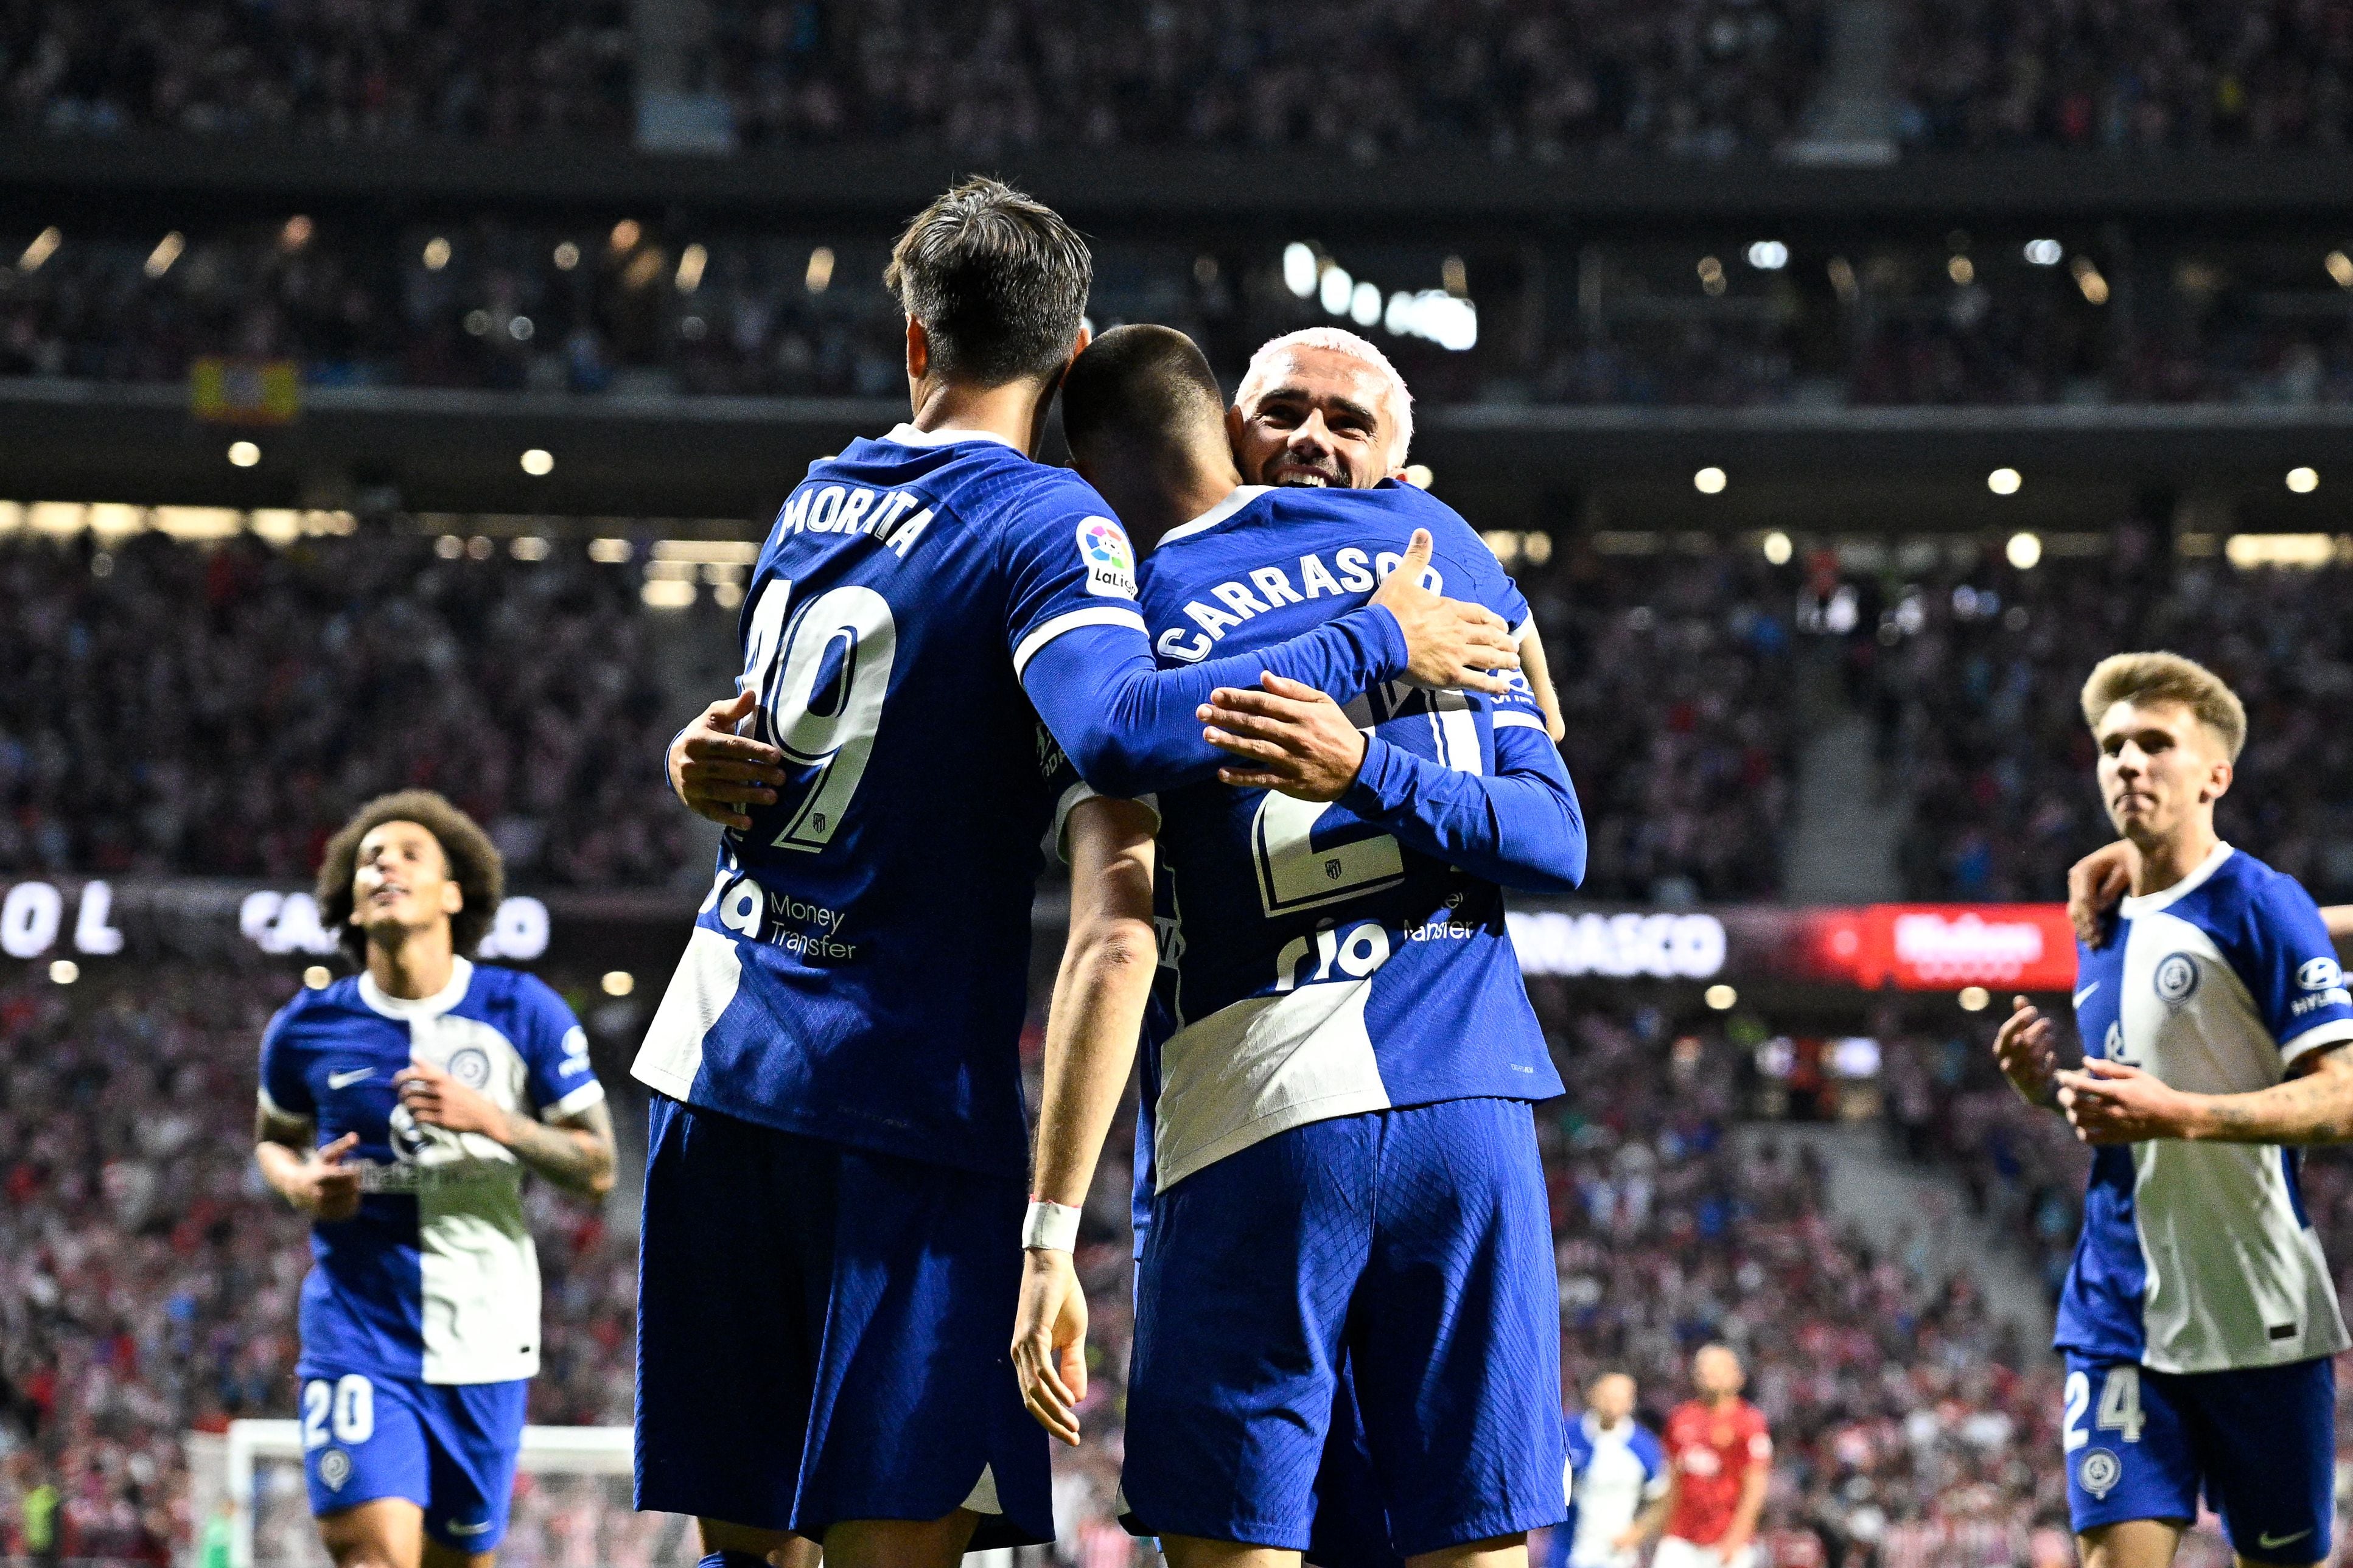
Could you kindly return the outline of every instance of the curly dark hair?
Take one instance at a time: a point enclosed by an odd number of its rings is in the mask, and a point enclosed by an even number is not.
[[[365,804],[328,842],[319,868],[314,894],[322,925],[337,933],[340,945],[357,966],[365,964],[365,931],[350,923],[353,907],[353,880],[361,840],[372,830],[388,822],[413,822],[429,832],[443,850],[450,879],[460,887],[463,907],[451,917],[452,947],[460,956],[473,952],[489,931],[503,892],[503,859],[481,826],[436,791],[410,790],[382,795]]]

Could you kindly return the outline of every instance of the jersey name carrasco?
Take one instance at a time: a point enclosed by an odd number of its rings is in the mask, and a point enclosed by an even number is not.
[[[2267,1145],[2156,1141],[2095,1150],[2082,1232],[2061,1300],[2057,1347],[2175,1373],[2259,1367],[2334,1354],[2348,1345],[2328,1268],[2303,1204],[2295,1150]],[[2114,935],[2101,949],[2080,949],[2074,1005],[2086,1054],[2136,1066],[2189,1093],[2229,1094],[2269,1089],[2313,1049],[2353,1038],[2353,1005],[2313,900],[2291,879],[2223,845],[2172,889],[2121,901]]]
[[[1208,782],[1161,794],[1156,894],[1165,937],[1159,995],[1173,1032],[1146,1052],[1156,1180],[1161,1189],[1249,1144],[1308,1121],[1458,1097],[1546,1098],[1562,1091],[1505,931],[1501,889],[1411,848],[1346,808]],[[1187,662],[1280,640],[1359,605],[1400,558],[1415,527],[1431,530],[1439,592],[1487,605],[1518,629],[1528,607],[1485,545],[1452,510],[1412,487],[1388,484],[1366,490],[1240,489],[1219,508],[1165,536],[1141,574],[1144,615],[1161,658]],[[1461,772],[1494,774],[1500,736],[1550,747],[1540,712],[1524,688],[1502,699],[1387,685],[1347,704],[1351,718],[1385,742]]]
[[[902,427],[816,463],[785,505],[758,561],[741,619],[745,683],[761,695],[760,737],[786,750],[790,779],[746,832],[728,834],[687,952],[634,1067],[635,1077],[678,1100],[784,1130],[968,1169],[1020,1172],[1027,1163],[1017,1043],[1025,1000],[1032,894],[1060,754],[1043,742],[1018,674],[1039,646],[1072,627],[1115,623],[1139,629],[1130,545],[1101,500],[1073,472],[1036,464],[1000,440]]]
[[[398,1101],[393,1077],[414,1061],[435,1065],[510,1113],[571,1115],[604,1098],[590,1067],[586,1035],[561,997],[535,976],[459,960],[447,988],[416,1001],[387,996],[364,974],[300,993],[270,1021],[261,1047],[260,1096],[265,1110],[314,1121],[319,1146],[355,1132],[360,1142],[348,1159],[364,1166],[361,1210],[352,1219],[312,1226],[313,1268],[302,1288],[300,1319],[303,1373],[379,1373],[443,1384],[501,1382],[533,1376],[538,1365],[541,1280],[521,1201],[522,1165],[509,1150],[481,1135],[419,1125]]]

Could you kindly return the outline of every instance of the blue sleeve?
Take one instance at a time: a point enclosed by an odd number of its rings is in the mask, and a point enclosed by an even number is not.
[[[1070,628],[1036,649],[1020,670],[1022,682],[1041,718],[1087,784],[1103,795],[1131,797],[1152,794],[1212,776],[1226,756],[1204,740],[1197,710],[1219,687],[1255,688],[1265,670],[1315,687],[1343,702],[1406,671],[1407,655],[1402,631],[1388,610],[1367,606],[1273,647],[1167,670],[1158,669],[1141,625],[1087,624]]]
[[[1643,1467],[1645,1479],[1641,1496],[1645,1502],[1654,1501],[1667,1491],[1671,1479],[1665,1454],[1659,1438],[1646,1427],[1638,1425],[1630,1444]]]
[[[2332,942],[2313,899],[2293,878],[2273,874],[2253,891],[2243,928],[2229,956],[2280,1049],[2284,1063],[2294,1061],[2319,1046],[2353,1038],[2353,994],[2348,994]]]
[[[518,978],[514,999],[517,1037],[514,1042],[525,1063],[527,1089],[533,1104],[542,1118],[572,1114],[603,1100],[606,1094],[591,1068],[586,1034],[568,1005],[548,984],[529,974]]]
[[[275,1015],[265,1030],[260,1048],[259,1097],[264,1107],[291,1117],[315,1118],[317,1107],[304,1071],[304,1052],[291,1037],[290,1024],[302,1007],[307,993],[299,994]]]
[[[1558,752],[1540,727],[1503,722],[1500,711],[1494,735],[1496,770],[1493,777],[1461,772],[1371,737],[1357,780],[1342,798],[1342,804],[1364,820],[1383,826],[1402,843],[1493,883],[1531,892],[1565,893],[1577,889],[1586,870],[1587,839],[1578,803]]]
[[[1106,795],[1137,796],[1211,776],[1223,755],[1202,739],[1196,710],[1219,686],[1254,686],[1267,670],[1314,686],[1344,701],[1406,672],[1408,655],[1401,629],[1388,611],[1366,606],[1279,647],[1168,671],[1158,669],[1136,602],[1136,565],[1127,537],[1101,499],[1075,475],[1059,470],[1009,510],[1002,542],[1007,585],[1006,636],[1015,671],[1052,734],[1089,785]]]

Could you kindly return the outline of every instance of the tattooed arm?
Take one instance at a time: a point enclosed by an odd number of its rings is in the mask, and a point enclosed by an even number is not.
[[[2057,1072],[2058,1100],[2081,1141],[2097,1145],[2166,1139],[2263,1144],[2304,1145],[2353,1141],[2353,1052],[2331,1044],[2308,1052],[2291,1068],[2288,1079],[2263,1090],[2223,1095],[2193,1094],[2175,1089],[2144,1071],[2102,1059],[2086,1060],[2082,1069]]]

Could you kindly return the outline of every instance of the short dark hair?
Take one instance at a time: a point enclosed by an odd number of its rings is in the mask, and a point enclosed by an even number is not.
[[[934,365],[941,377],[993,387],[1025,379],[1050,379],[1061,370],[1080,331],[1092,280],[1092,257],[1084,240],[1052,209],[998,180],[976,175],[956,184],[913,219],[894,246],[883,280],[908,317],[924,325]]]
[[[1136,324],[1115,328],[1097,339],[1072,364],[1060,390],[1064,432],[1074,457],[1085,461],[1094,445],[1107,438],[1171,439],[1198,425],[1222,431],[1225,395],[1203,353],[1185,332],[1162,325]]]
[[[357,965],[365,963],[365,931],[350,923],[353,909],[353,886],[360,844],[369,832],[388,822],[413,822],[426,829],[442,848],[450,879],[459,884],[464,901],[451,919],[453,950],[461,956],[473,952],[489,931],[503,892],[503,859],[489,837],[474,820],[437,792],[414,789],[383,795],[366,803],[328,842],[319,868],[314,895],[322,926],[337,934],[339,943]]]

